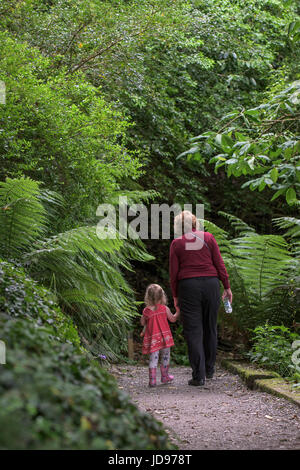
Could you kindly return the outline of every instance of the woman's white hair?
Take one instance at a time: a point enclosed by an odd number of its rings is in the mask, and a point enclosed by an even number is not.
[[[184,234],[192,231],[192,229],[199,229],[199,222],[196,217],[197,216],[193,215],[190,211],[183,211],[175,217],[174,222],[174,231],[176,236],[180,236]]]

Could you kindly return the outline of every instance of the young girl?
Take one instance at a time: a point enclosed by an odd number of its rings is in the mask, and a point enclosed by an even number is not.
[[[175,322],[179,315],[179,310],[174,316],[166,305],[167,301],[166,296],[162,288],[157,284],[152,284],[147,287],[145,297],[145,302],[146,306],[143,311],[141,319],[141,325],[145,326],[145,332],[140,335],[144,336],[142,354],[150,354],[149,367],[149,387],[156,387],[156,372],[159,356],[159,351],[161,351],[161,383],[168,383],[172,381],[174,377],[168,374],[170,355],[170,347],[174,345],[173,339],[168,322]]]

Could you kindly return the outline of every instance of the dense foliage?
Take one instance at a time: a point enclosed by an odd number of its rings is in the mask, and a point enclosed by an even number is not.
[[[215,234],[230,275],[234,298],[234,311],[227,321],[246,336],[254,334],[253,359],[259,360],[265,338],[267,363],[276,363],[272,352],[280,329],[285,339],[283,361],[286,365],[291,337],[287,334],[299,321],[299,251],[300,247],[299,202],[299,68],[300,14],[298,2],[289,0],[75,0],[1,0],[0,13],[0,253],[2,265],[0,337],[4,336],[9,350],[8,363],[0,379],[0,421],[8,431],[0,440],[1,447],[38,448],[134,448],[160,448],[169,446],[158,424],[138,411],[117,390],[113,379],[86,356],[104,354],[112,361],[126,353],[126,338],[148,282],[161,282],[169,294],[168,257],[169,240],[129,241],[120,237],[102,240],[97,235],[97,207],[102,203],[112,204],[118,212],[118,196],[125,195],[130,203],[151,202],[205,204],[205,229]],[[175,331],[178,358],[183,362],[186,350],[180,325]]]
[[[26,175],[36,180],[42,180],[48,188],[60,191],[67,201],[64,228],[74,220],[81,221],[95,216],[96,207],[111,193],[119,187],[119,180],[128,177],[135,178],[139,173],[140,164],[133,153],[124,148],[123,140],[128,124],[122,116],[105,102],[99,91],[78,75],[70,77],[63,72],[50,74],[52,62],[40,54],[38,50],[19,43],[5,32],[0,34],[0,56],[1,78],[6,84],[6,105],[1,107],[0,112],[1,134],[0,132],[1,177]]]
[[[295,379],[299,379],[295,370],[293,375],[291,370],[291,342],[293,335],[287,327],[298,326],[300,309],[299,292],[300,275],[299,254],[299,218],[287,216],[290,208],[299,207],[300,179],[299,109],[300,97],[299,79],[288,84],[287,77],[282,78],[273,84],[262,103],[255,107],[249,108],[241,107],[233,109],[223,116],[217,130],[209,130],[191,139],[193,146],[181,154],[178,158],[186,156],[198,166],[207,161],[215,166],[216,174],[223,168],[229,178],[243,178],[244,182],[241,188],[248,188],[262,192],[267,188],[272,201],[285,197],[285,212],[284,216],[273,219],[274,226],[288,230],[283,237],[278,235],[258,235],[255,230],[235,217],[222,213],[242,236],[228,240],[228,233],[217,230],[231,274],[232,286],[235,293],[235,302],[236,320],[240,327],[254,329],[253,346],[250,358],[278,370],[285,376],[292,375]],[[299,35],[300,21],[291,22],[287,29],[291,48],[294,52],[296,61],[299,65],[299,49],[295,52],[294,45],[299,43]],[[271,326],[263,326],[267,320]],[[295,210],[291,213],[295,215],[299,213]]]
[[[48,2],[5,0],[1,4],[0,27],[19,42],[27,41],[26,54],[37,56],[37,48],[42,52],[44,65],[29,64],[32,73],[42,80],[41,86],[59,106],[56,110],[53,103],[45,107],[61,124],[52,131],[61,134],[66,148],[59,148],[61,140],[51,138],[53,164],[58,166],[63,152],[65,162],[71,151],[75,154],[65,169],[65,165],[55,168],[53,175],[71,194],[78,213],[85,214],[83,201],[92,191],[98,201],[112,179],[123,187],[135,188],[138,162],[134,157],[131,164],[128,158],[137,152],[145,170],[138,182],[142,187],[159,189],[165,201],[193,202],[200,199],[206,203],[206,211],[221,209],[244,217],[240,194],[254,210],[253,200],[247,191],[231,190],[231,184],[214,176],[206,164],[195,166],[192,162],[176,161],[176,156],[184,150],[187,138],[218,124],[220,117],[235,106],[249,107],[258,104],[265,89],[273,80],[294,78],[297,70],[297,2],[266,0],[243,2],[226,0],[194,1],[123,0],[105,1],[77,1],[56,0]],[[34,127],[34,137],[44,145],[43,131],[45,127],[43,107],[37,109],[34,102],[33,107],[37,120],[42,119],[42,126]],[[98,177],[94,172],[95,158],[101,161]],[[20,53],[11,62],[10,68],[18,66]],[[126,147],[117,149],[124,134]],[[63,120],[64,111],[70,116],[70,124]],[[80,190],[80,207],[74,200]],[[222,206],[223,191],[226,195],[226,207]],[[121,158],[126,162],[115,169]],[[90,105],[96,93],[95,106]],[[95,153],[95,144],[99,145],[99,151]],[[113,111],[103,102],[104,98]],[[38,179],[39,175],[28,174]],[[270,212],[263,199],[266,211]],[[101,114],[101,121],[95,120]]]
[[[57,297],[65,312],[73,318],[79,329],[82,338],[91,351],[97,354],[102,353],[113,359],[127,348],[127,337],[126,332],[132,318],[136,312],[136,305],[132,291],[121,270],[131,270],[130,259],[145,261],[150,260],[151,256],[147,255],[140,240],[133,241],[119,238],[111,239],[102,239],[97,236],[97,227],[93,225],[82,226],[60,233],[47,233],[51,224],[46,210],[55,212],[62,199],[55,193],[41,190],[39,183],[28,178],[12,179],[7,178],[5,182],[0,183],[0,206],[4,208],[0,213],[0,254],[24,265],[31,276],[50,288]]]
[[[297,367],[296,361],[292,361],[293,351],[293,345],[295,341],[299,342],[300,338],[299,334],[294,333],[284,326],[273,326],[266,324],[267,325],[256,327],[254,330],[254,334],[253,339],[254,345],[248,356],[253,362],[276,371],[283,377],[290,377],[298,381],[298,387],[300,384],[300,377],[299,366]]]
[[[52,299],[53,295],[38,285],[19,268],[5,262],[0,262],[0,324],[1,338],[5,339],[7,351],[7,363],[0,374],[0,420],[3,431],[0,437],[0,449],[154,449],[171,448],[161,425],[148,415],[140,412],[118,388],[114,379],[95,362],[91,361],[82,349],[76,329],[72,322],[65,317]]]
[[[239,219],[230,215],[222,213],[235,228],[235,238],[227,232],[206,221],[206,226],[215,236],[222,250],[222,254],[230,275],[232,289],[235,293],[235,297],[233,317],[242,329],[253,328],[268,321],[272,324],[285,324],[291,327],[296,320],[299,310],[299,297],[297,287],[299,283],[299,259],[295,258],[288,248],[288,244],[284,237],[279,235],[260,235],[252,228]]]
[[[271,200],[274,200],[283,195],[289,205],[299,205],[298,195],[300,191],[300,140],[299,136],[300,110],[300,81],[295,81],[288,87],[278,93],[272,94],[267,101],[255,108],[235,110],[221,118],[226,122],[218,132],[209,131],[193,139],[194,147],[183,154],[188,153],[197,161],[201,160],[201,150],[207,153],[217,150],[222,152],[210,159],[210,163],[214,163],[216,172],[220,167],[225,167],[228,178],[232,175],[236,177],[243,175],[248,175],[255,178],[244,183],[243,187],[248,187],[252,190],[263,191],[266,186],[276,191]]]
[[[272,201],[283,195],[288,206],[299,206],[300,175],[299,156],[300,145],[299,136],[299,82],[294,82],[291,86],[272,96],[260,106],[251,109],[234,111],[223,118],[226,123],[220,131],[209,131],[193,139],[195,146],[181,155],[187,154],[197,161],[207,157],[215,166],[215,171],[224,166],[228,177],[246,175],[251,178],[242,186],[262,192],[267,186],[276,193],[272,195]],[[245,319],[245,326],[253,328],[257,324],[269,319],[272,324],[284,324],[290,327],[299,317],[299,283],[300,277],[299,252],[299,241],[300,237],[299,220],[295,217],[282,217],[274,219],[274,226],[290,229],[285,233],[286,241],[281,235],[258,235],[255,230],[235,217],[226,216],[233,224],[236,231],[240,231],[243,236],[236,239],[222,241],[222,237],[228,238],[228,234],[219,231],[220,242],[230,255],[224,254],[230,269],[235,268],[232,277],[239,321],[244,321],[241,308],[250,317]],[[211,158],[211,153],[222,152]]]

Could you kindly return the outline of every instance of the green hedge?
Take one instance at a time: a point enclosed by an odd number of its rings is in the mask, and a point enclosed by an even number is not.
[[[26,277],[23,271],[7,263],[0,263],[0,338],[6,342],[7,364],[1,365],[0,386],[0,428],[5,431],[0,434],[0,449],[172,449],[161,424],[149,415],[139,411],[126,395],[118,389],[115,379],[95,361],[90,361],[79,344],[79,340],[76,330],[71,321],[66,319],[45,290]]]
[[[37,326],[42,326],[47,329],[50,335],[72,344],[76,347],[80,349],[80,340],[77,329],[72,320],[64,315],[56,304],[55,297],[50,291],[42,287],[36,282],[25,274],[21,268],[6,262],[0,262],[0,303],[1,313],[5,312],[9,315],[16,318],[20,317],[28,319],[32,322],[35,321]]]

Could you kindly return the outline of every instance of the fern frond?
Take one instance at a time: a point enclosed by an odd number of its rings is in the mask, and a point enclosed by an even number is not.
[[[130,259],[135,259],[147,261],[153,258],[145,252],[141,240],[134,241],[120,238],[117,233],[115,239],[98,239],[95,225],[74,229],[57,235],[38,243],[36,249],[28,253],[26,257],[33,277],[37,278],[54,290],[61,303],[72,315],[80,330],[97,351],[98,346],[93,339],[99,336],[104,337],[108,327],[118,336],[118,329],[116,325],[128,325],[130,321],[137,312],[133,292],[123,275],[121,268],[131,270]]]
[[[40,238],[47,226],[47,216],[45,208],[39,199],[40,195],[39,183],[28,178],[14,179],[7,178],[5,182],[0,182],[0,252],[3,257],[20,257],[23,251],[29,248],[36,239]]]
[[[284,234],[284,237],[290,240],[291,250],[294,255],[298,257],[300,256],[300,219],[295,218],[291,217],[282,217],[273,219],[273,224],[283,230],[288,229]]]
[[[231,214],[221,211],[219,211],[218,214],[221,215],[228,220],[235,231],[235,233],[239,234],[242,236],[250,233],[252,234],[256,234],[255,229],[251,227],[242,220],[239,218]]]
[[[272,235],[259,235],[243,221],[232,215],[221,212],[219,213],[225,216],[240,235],[236,238],[230,239],[229,234],[209,221],[201,221],[205,228],[214,235],[219,245],[230,279],[234,298],[233,305],[233,315],[243,329],[253,328],[259,324],[264,324],[266,320],[275,321],[275,319],[285,319],[287,324],[291,324],[295,309],[295,285],[297,281],[297,273],[299,273],[299,262],[289,251],[289,246],[284,237]],[[297,233],[298,228],[294,231],[295,220],[283,218],[280,222],[282,228],[291,228],[290,237],[293,236],[294,240],[298,240]]]
[[[154,190],[149,190],[145,191],[141,190],[131,190],[127,191],[123,190],[119,190],[109,194],[109,195],[103,202],[111,204],[117,206],[119,203],[119,197],[126,197],[128,205],[132,205],[132,204],[144,202],[148,202],[160,196],[160,193]]]
[[[53,223],[55,220],[59,211],[64,208],[65,204],[65,200],[64,199],[61,195],[56,192],[46,189],[40,189],[40,192],[38,196],[38,200],[41,202],[44,207],[47,214],[49,225]]]
[[[121,270],[132,270],[130,260],[148,261],[154,258],[147,254],[141,240],[123,239],[118,232],[114,238],[100,238],[96,226],[79,227],[44,239],[48,224],[49,213],[53,213],[63,205],[63,199],[54,192],[40,189],[40,184],[28,178],[7,179],[5,183],[0,183],[0,255],[8,257],[21,257],[32,276],[54,292],[62,308],[74,318],[81,334],[92,346],[94,352],[101,351],[105,348],[113,355],[113,348],[120,349],[126,338],[126,331],[137,310],[133,292]],[[125,194],[129,196],[128,203],[140,199],[154,197],[155,192],[130,191]]]
[[[233,254],[240,273],[244,281],[246,288],[261,300],[270,290],[282,284],[286,281],[291,264],[291,256],[288,250],[288,246],[283,237],[272,235],[259,235],[255,234],[246,236],[232,240],[233,250]]]

